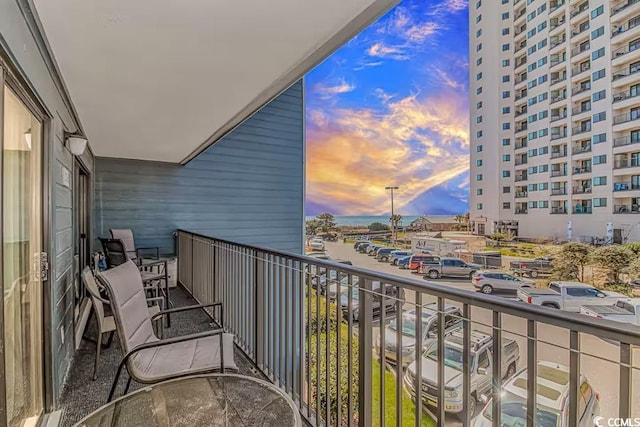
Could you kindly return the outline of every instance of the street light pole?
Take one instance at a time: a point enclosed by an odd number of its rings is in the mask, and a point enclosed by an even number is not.
[[[400,188],[397,186],[388,186],[384,189],[386,190],[390,190],[391,202],[391,211],[392,233],[392,245],[395,245],[396,239],[396,224],[394,216],[394,190],[396,190]]]

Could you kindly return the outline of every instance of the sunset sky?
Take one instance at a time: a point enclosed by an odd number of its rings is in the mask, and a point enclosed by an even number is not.
[[[400,187],[395,196],[395,212],[406,215],[463,213],[468,210],[469,169],[468,160],[468,27],[467,0],[402,0],[399,5],[344,46],[306,76],[307,128],[307,216],[326,211],[339,215],[368,215],[387,214],[390,210],[389,195],[384,186],[395,185]]]

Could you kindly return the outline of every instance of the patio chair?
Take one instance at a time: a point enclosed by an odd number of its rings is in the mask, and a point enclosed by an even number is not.
[[[113,316],[105,316],[104,304],[110,305],[110,302],[106,300],[101,296],[99,286],[96,282],[92,272],[88,266],[82,270],[82,280],[89,294],[96,318],[97,326],[96,352],[93,375],[93,380],[97,380],[97,371],[102,344],[102,338],[105,333],[109,333],[109,337],[107,341],[107,348],[111,344],[113,336],[116,330],[116,325]],[[156,304],[148,307],[149,313],[152,316],[158,313],[162,310],[161,306],[164,300],[162,297],[154,297],[152,298],[147,298],[147,301],[156,301]],[[159,318],[157,323],[160,336],[163,337],[163,322]]]
[[[220,302],[210,304],[189,306],[164,310],[152,317],[146,307],[145,294],[137,267],[131,260],[121,265],[100,273],[99,276],[108,289],[118,335],[124,355],[120,363],[110,391],[108,401],[112,400],[122,370],[125,365],[130,376],[124,392],[126,395],[132,378],[140,383],[149,384],[180,377],[212,372],[238,369],[234,360],[233,335],[225,333],[222,327],[199,333],[160,340],[154,333],[151,321],[167,314],[209,307],[219,308],[219,319],[223,318],[223,308]]]
[[[159,247],[146,247],[136,248],[135,243],[134,237],[133,233],[131,229],[110,229],[111,237],[114,239],[119,239],[123,241],[125,248],[126,252],[130,259],[135,260],[142,260],[141,251],[154,251],[156,256],[152,259],[159,259]],[[141,262],[137,262],[137,264],[141,264]]]

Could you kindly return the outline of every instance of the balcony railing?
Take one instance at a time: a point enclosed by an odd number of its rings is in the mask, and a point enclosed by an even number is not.
[[[591,89],[591,85],[590,84],[586,84],[572,89],[572,95],[576,95],[590,90]]]
[[[554,141],[555,140],[561,139],[567,137],[567,134],[565,133],[561,133],[563,134],[551,134],[550,140]]]
[[[577,146],[572,148],[572,154],[576,154],[585,153],[591,152],[591,144],[587,144],[589,145],[581,146]]]
[[[590,44],[588,43],[585,44],[572,49],[571,51],[571,55],[572,57],[576,56],[581,53],[588,51],[590,48]]]
[[[557,115],[551,115],[550,118],[550,122],[554,122],[567,118],[567,117],[566,113],[565,113],[561,115],[555,114]]]
[[[584,33],[590,29],[590,25],[585,25],[585,26],[577,28],[573,30],[572,29],[571,36],[574,37]]]
[[[528,210],[527,208],[522,208],[522,207],[520,208],[515,208],[515,214],[527,214]]]
[[[635,184],[628,182],[617,182],[619,183],[614,183],[613,190],[614,192],[625,191],[636,190],[640,189],[640,184]]]
[[[615,59],[623,56],[631,52],[638,50],[640,47],[636,44],[628,46],[625,46],[616,50],[612,53],[612,59]]]
[[[551,154],[551,158],[553,159],[565,157],[567,156],[567,152],[566,147],[564,150],[558,151],[552,151]]]
[[[640,22],[636,20],[630,20],[628,24],[624,25],[620,25],[613,31],[612,32],[612,36],[610,37],[614,38],[617,36],[622,34],[640,25]]]
[[[623,159],[615,160],[614,163],[614,169],[620,169],[640,166],[640,159],[634,158],[632,159]]]
[[[573,211],[574,214],[591,214],[592,212],[592,208],[591,206],[577,205],[578,206],[574,206]]]
[[[640,0],[625,0],[612,7],[611,12],[611,16],[613,16],[623,11],[629,7],[634,5],[638,3]]]
[[[566,99],[566,95],[559,95],[555,96],[552,96],[550,100],[550,104],[554,104],[555,103]]]
[[[527,91],[525,90],[521,92],[515,94],[515,99],[516,101],[524,98],[527,96]]]
[[[590,63],[589,65],[585,65],[581,66],[573,67],[571,73],[572,76],[576,76],[582,73],[590,70],[591,68]]]
[[[552,207],[550,213],[553,214],[565,214],[567,213],[567,209],[564,207]]]
[[[613,74],[612,80],[615,81],[637,73],[640,72],[640,67],[635,67],[633,68],[627,68],[621,69],[617,71],[614,71]]]
[[[526,82],[527,78],[527,74],[525,73],[523,74],[518,76],[515,80],[515,84],[517,84],[521,83]]]
[[[563,37],[552,41],[550,44],[550,49],[552,49],[566,42],[566,37]]]
[[[515,198],[524,198],[528,197],[528,192],[524,191],[519,191],[515,193]]]
[[[518,117],[523,115],[527,113],[527,109],[525,108],[522,110],[516,110],[515,113],[514,117]]]
[[[567,171],[565,170],[551,170],[550,175],[552,177],[556,177],[565,176],[567,175]]]
[[[566,75],[565,77],[561,77],[555,78],[550,80],[550,85],[554,85],[561,82],[566,81]]]
[[[567,192],[565,188],[552,188],[551,190],[551,194],[552,196],[565,195],[567,194]]]
[[[515,161],[515,165],[517,166],[527,164],[527,158],[521,158],[523,159],[516,158]]]
[[[589,104],[577,106],[572,109],[572,114],[575,115],[582,113],[591,111],[591,105],[589,102]]]
[[[389,274],[279,251],[222,240],[180,230],[177,236],[178,281],[201,304],[221,302],[223,310],[223,327],[263,374],[291,397],[301,414],[311,426],[333,425],[354,426],[401,424],[405,415],[411,414],[417,425],[421,425],[424,415],[421,401],[440,403],[434,413],[436,425],[445,425],[445,409],[454,405],[464,425],[470,425],[470,399],[474,398],[476,373],[472,370],[479,345],[491,349],[491,342],[508,344],[515,363],[506,372],[519,374],[526,390],[520,410],[536,414],[539,366],[545,366],[545,376],[566,380],[566,407],[579,408],[584,376],[599,386],[592,394],[599,396],[602,417],[633,418],[632,392],[637,386],[632,348],[640,344],[640,333],[635,325],[609,321],[469,291],[436,283]],[[493,397],[493,422],[502,426],[500,397],[503,393],[503,352],[488,350],[493,362],[487,373],[489,388],[484,392]],[[413,318],[423,319],[423,314],[436,317],[438,326],[427,334],[421,321],[415,322],[415,334],[410,346],[405,343],[403,323],[406,317],[389,315],[386,311],[398,313],[413,309]],[[417,352],[418,361],[396,375],[386,376],[386,359],[401,361]],[[570,411],[563,415],[567,425],[579,425],[580,412]],[[446,343],[450,338],[461,360],[452,355],[450,366]],[[459,308],[452,316],[457,331],[449,330],[450,305]],[[453,384],[445,374],[454,368],[460,380]],[[538,341],[553,344],[554,354],[538,345]],[[581,359],[598,360],[597,364],[581,363]],[[423,365],[433,363],[433,369],[424,372]],[[421,357],[426,345],[429,358]],[[516,208],[516,213],[526,213],[526,208]],[[539,360],[550,360],[549,368]],[[432,358],[430,354],[441,354],[445,357]],[[605,376],[608,382],[595,382]],[[435,338],[427,343],[426,336]]]
[[[573,194],[588,194],[592,192],[592,187],[588,186],[575,186],[577,187],[573,187]]]
[[[574,167],[573,171],[573,175],[588,173],[591,173],[592,171],[592,170],[591,166],[577,166],[579,167]]]
[[[515,133],[520,133],[518,132],[526,131],[527,129],[527,124],[525,123],[515,127]]]
[[[591,131],[591,126],[579,126],[577,127],[573,127],[572,130],[572,135],[576,135]]]
[[[613,123],[614,125],[621,124],[640,119],[640,112],[629,112],[631,113],[627,113],[616,116],[613,119]]]
[[[615,138],[613,143],[614,147],[626,146],[627,145],[640,143],[640,138],[638,137],[633,137],[629,135],[625,136]]]
[[[555,58],[557,59],[552,59],[550,62],[550,67],[554,67],[565,62],[566,62],[566,58]]]
[[[515,182],[527,181],[525,180],[529,179],[527,177],[527,175],[516,175],[515,178]]]
[[[620,92],[613,94],[613,103],[619,102],[627,99],[634,98],[640,96],[640,91],[635,90],[633,91],[628,91]]]
[[[514,144],[514,149],[517,150],[525,148],[527,148],[528,144],[526,140],[521,142],[516,142],[515,146]]]
[[[588,4],[587,7],[580,7],[570,12],[570,15],[572,18],[577,16],[582,13],[588,10]]]
[[[640,209],[638,205],[614,205],[614,208],[613,213],[616,214],[636,214],[640,213]]]

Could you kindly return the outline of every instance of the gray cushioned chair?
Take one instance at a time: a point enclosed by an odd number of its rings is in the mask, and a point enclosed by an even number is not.
[[[136,248],[133,232],[131,229],[110,229],[110,232],[113,239],[118,239],[123,241],[128,257],[133,260],[136,260],[138,264],[141,264],[142,254],[140,253],[144,251],[147,252],[155,252],[153,259],[159,259],[159,247],[153,247],[143,248],[145,247]]]
[[[223,318],[221,303],[180,307],[162,311],[153,317],[149,314],[142,282],[137,266],[130,260],[119,266],[102,272],[98,276],[108,289],[112,309],[116,323],[118,336],[121,343],[124,356],[120,364],[109,395],[109,401],[112,400],[122,369],[125,365],[130,376],[124,394],[128,391],[131,379],[148,384],[189,375],[201,374],[216,371],[237,370],[234,358],[233,335],[225,333],[222,328],[190,335],[159,340],[152,327],[152,320],[160,316],[181,311],[214,307],[219,309],[219,320]]]

